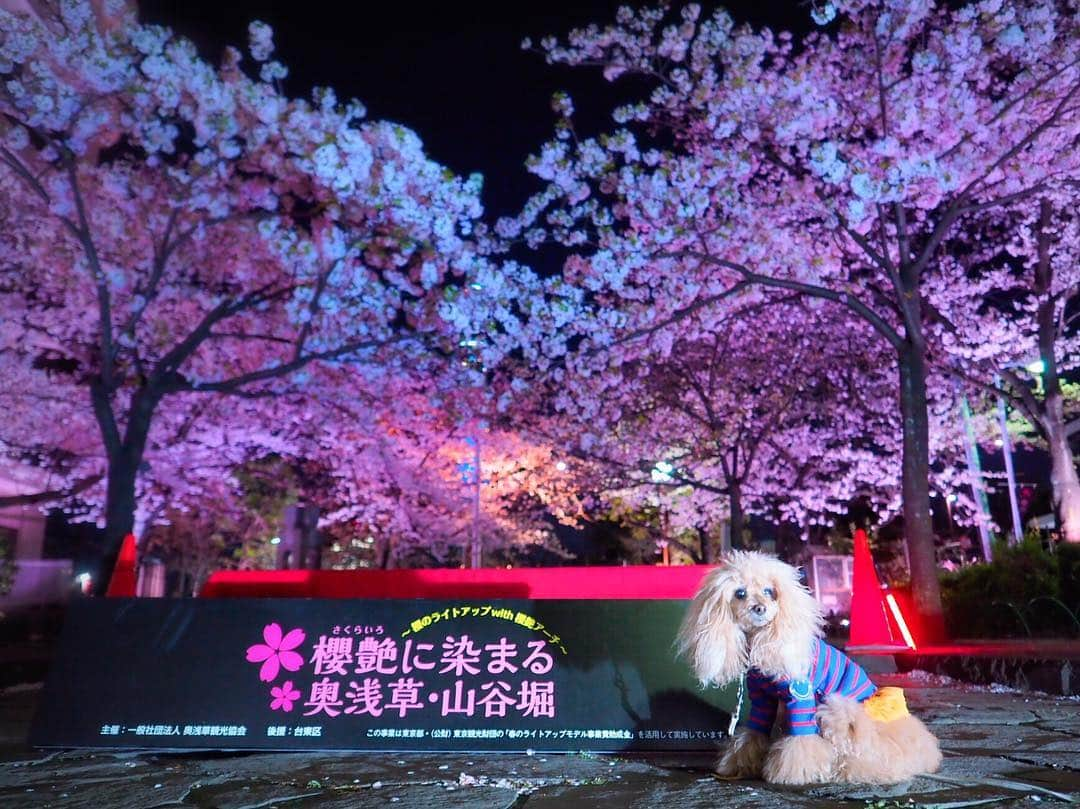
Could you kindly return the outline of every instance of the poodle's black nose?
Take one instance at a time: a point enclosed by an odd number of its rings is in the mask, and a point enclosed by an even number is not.
[[[760,604],[754,604],[751,608],[752,612],[757,615],[763,615],[766,609],[764,605]]]

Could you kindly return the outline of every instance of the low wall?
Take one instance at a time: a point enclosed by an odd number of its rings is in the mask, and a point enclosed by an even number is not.
[[[1001,684],[1015,689],[1065,695],[1080,694],[1080,641],[1049,641],[1044,643],[1037,642],[993,645],[978,649],[935,650],[926,654],[919,653],[896,655],[896,666],[901,671],[919,669],[980,685]]]
[[[15,561],[16,574],[12,590],[5,596],[0,596],[0,611],[7,612],[33,607],[66,603],[71,596],[73,585],[73,574],[72,561],[67,559],[31,560],[19,559]]]

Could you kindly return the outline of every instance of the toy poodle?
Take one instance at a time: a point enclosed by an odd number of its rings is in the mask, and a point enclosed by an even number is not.
[[[735,551],[705,577],[686,614],[677,639],[678,651],[687,658],[702,685],[724,686],[745,676],[751,709],[743,727],[734,737],[716,765],[716,774],[729,778],[762,778],[771,783],[796,785],[837,781],[872,784],[894,784],[938,769],[942,760],[937,741],[921,721],[908,713],[901,688],[877,688],[860,666],[821,639],[823,621],[819,605],[800,580],[797,569],[764,553]]]

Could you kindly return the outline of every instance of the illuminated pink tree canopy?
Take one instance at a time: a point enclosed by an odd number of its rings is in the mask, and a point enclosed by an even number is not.
[[[986,232],[982,222],[1018,205],[1037,206],[1040,195],[1075,191],[1079,71],[1075,51],[1077,18],[1051,2],[975,3],[953,8],[923,2],[830,2],[817,16],[825,28],[797,46],[789,35],[737,25],[722,9],[705,18],[696,4],[675,12],[623,8],[613,26],[593,26],[541,45],[551,63],[601,66],[610,81],[631,74],[654,88],[615,112],[617,128],[596,138],[576,134],[571,99],[559,96],[557,136],[531,160],[531,171],[549,183],[518,216],[499,227],[504,237],[538,243],[552,238],[580,251],[566,265],[566,279],[589,293],[595,314],[583,317],[583,358],[625,354],[621,333],[648,333],[653,346],[664,352],[680,337],[712,336],[730,307],[769,301],[792,292],[830,302],[865,322],[892,352],[898,381],[903,464],[902,498],[916,596],[929,627],[942,626],[928,499],[930,458],[928,368],[937,355],[930,324],[949,299],[947,242],[959,233]]]
[[[325,527],[376,535],[386,564],[424,547],[439,562],[478,529],[493,545],[546,543],[554,520],[577,521],[619,499],[645,503],[659,497],[679,526],[705,532],[753,512],[806,527],[865,494],[884,516],[902,511],[917,599],[931,631],[941,619],[929,506],[929,488],[963,481],[956,398],[1002,391],[1048,443],[1066,536],[1080,540],[1080,488],[1066,438],[1064,388],[1075,365],[1076,220],[1080,116],[1077,15],[1052,0],[935,5],[925,0],[837,0],[813,8],[819,29],[801,40],[698,8],[621,9],[615,20],[540,43],[550,63],[599,67],[610,82],[631,76],[640,92],[602,136],[578,131],[572,99],[556,95],[557,133],[527,164],[544,185],[518,214],[485,226],[478,176],[460,177],[428,158],[416,133],[368,118],[362,105],[320,87],[306,100],[286,97],[269,27],[252,22],[248,51],[229,49],[215,68],[166,28],[141,24],[123,1],[65,2],[48,11],[10,0],[0,4],[0,360],[9,384],[0,396],[11,417],[0,424],[0,451],[50,470],[56,483],[44,495],[78,497],[96,509],[114,550],[133,525],[236,491],[230,470],[267,455],[305,459],[319,469]],[[470,516],[463,469],[471,441],[484,447],[478,513]],[[554,242],[568,255],[559,274],[543,278],[523,263]],[[1039,388],[1021,366],[1042,359]],[[656,462],[666,463],[672,480],[654,480]]]
[[[274,83],[286,69],[273,60],[269,28],[251,24],[251,64],[232,48],[217,69],[202,61],[191,44],[158,27],[139,25],[128,4],[63,2],[54,17],[22,6],[3,12],[2,69],[10,77],[0,103],[3,299],[3,361],[29,382],[18,420],[3,427],[5,448],[63,471],[73,482],[88,472],[105,475],[102,515],[112,550],[135,523],[137,482],[151,452],[185,445],[194,432],[229,434],[216,445],[222,452],[271,451],[290,430],[270,418],[307,419],[302,400],[316,391],[327,398],[376,392],[397,376],[469,376],[456,360],[460,330],[439,314],[444,302],[469,296],[501,274],[476,251],[474,233],[480,212],[478,177],[459,178],[425,156],[418,136],[399,125],[366,120],[360,102],[340,103],[330,89],[318,89],[311,101],[284,98]],[[175,456],[155,465],[162,476],[183,477],[159,467],[191,465]],[[499,296],[490,295],[489,315],[498,316]],[[521,290],[532,276],[518,272],[514,281]],[[223,395],[236,397],[229,406],[213,400]]]

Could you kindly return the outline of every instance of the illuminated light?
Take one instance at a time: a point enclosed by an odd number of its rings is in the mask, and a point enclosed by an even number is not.
[[[675,468],[673,465],[665,461],[658,461],[654,466],[650,473],[651,478],[653,482],[660,483],[671,482],[673,479],[673,475]]]
[[[332,550],[335,552],[341,552],[342,549],[340,544],[335,542],[332,546]]]
[[[475,347],[478,345],[478,341],[475,339],[467,339],[460,341],[459,346],[466,347]]]
[[[840,620],[840,625],[844,627],[846,627],[850,626],[850,620],[846,618]]]
[[[1042,375],[1045,371],[1045,363],[1040,359],[1028,364],[1024,366],[1025,370],[1034,375]]]
[[[907,646],[912,649],[916,648],[913,638],[904,619],[894,596],[891,592],[886,595],[886,601],[899,628]]]
[[[1004,443],[1002,439],[995,439],[993,443],[994,443],[995,446],[999,447],[1003,447]]]
[[[957,498],[956,494],[949,493],[945,498],[948,503],[952,503],[956,502]]]
[[[92,575],[86,571],[77,575],[75,579],[81,593],[85,595],[90,595],[92,591]]]
[[[555,465],[556,469],[561,472],[567,470],[567,464],[563,461],[559,460]]]
[[[483,289],[482,285],[478,283],[471,283],[470,286],[471,289],[479,291]]]
[[[280,544],[281,540],[281,538],[277,536],[274,537],[270,539],[270,544],[272,545],[276,545]]]

